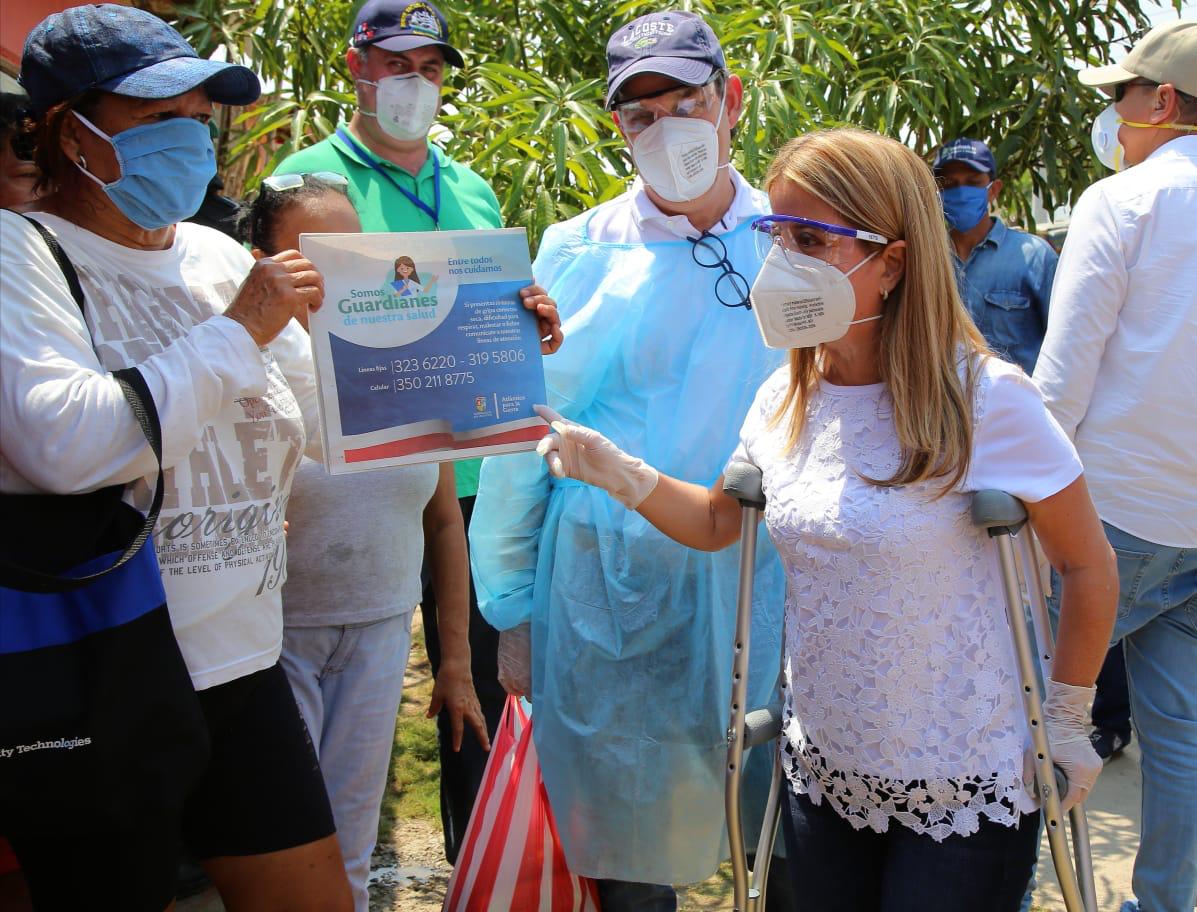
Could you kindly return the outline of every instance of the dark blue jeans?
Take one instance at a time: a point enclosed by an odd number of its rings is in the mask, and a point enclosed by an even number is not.
[[[979,831],[967,837],[952,836],[937,844],[929,835],[920,835],[891,819],[889,831],[881,835],[869,829],[855,830],[825,802],[818,806],[789,790],[789,812],[781,816],[787,847],[787,861],[800,907],[825,912],[1014,912],[1019,908],[1038,849],[1037,814],[1024,815],[1016,829],[982,819]]]
[[[605,912],[674,912],[677,908],[677,896],[672,886],[611,880],[597,880],[600,908]]]
[[[1091,715],[1094,726],[1129,736],[1131,727],[1129,690],[1123,644],[1119,642],[1110,648],[1096,681],[1097,691],[1093,702]]]

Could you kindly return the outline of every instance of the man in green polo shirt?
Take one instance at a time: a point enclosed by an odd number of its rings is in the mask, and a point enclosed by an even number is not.
[[[369,0],[359,10],[346,60],[356,88],[358,110],[328,138],[284,159],[275,174],[331,172],[347,176],[349,196],[366,231],[413,231],[498,228],[503,226],[497,197],[485,181],[469,168],[452,160],[428,140],[427,134],[438,112],[445,65],[464,66],[461,55],[450,43],[446,19],[432,3],[407,0]],[[443,710],[438,718],[441,767],[441,801],[447,858],[453,863],[485,768],[486,754],[473,739],[463,738],[459,752],[453,752],[449,714]],[[507,695],[497,678],[496,655],[498,633],[479,614],[472,583],[470,587],[470,639],[473,679],[492,738]],[[439,672],[441,656],[436,616],[436,600],[426,569],[422,605],[426,643],[434,675]],[[480,459],[455,462],[457,492],[467,530],[477,489]],[[555,350],[562,340],[556,314],[546,323],[540,310],[542,332],[553,337],[544,350]],[[522,295],[544,290],[534,286]]]
[[[349,179],[348,192],[366,231],[410,231],[501,228],[500,207],[492,189],[473,170],[452,160],[428,140],[427,134],[438,112],[445,65],[463,66],[461,54],[448,43],[448,30],[443,16],[431,3],[396,0],[369,0],[358,13],[347,61],[357,92],[358,110],[328,138],[283,160],[276,174],[328,171],[343,174]]]

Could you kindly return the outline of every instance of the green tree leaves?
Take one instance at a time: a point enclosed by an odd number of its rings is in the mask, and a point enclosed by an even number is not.
[[[450,155],[476,169],[494,188],[508,223],[526,225],[533,240],[549,225],[618,195],[633,174],[623,143],[604,108],[606,39],[615,27],[640,14],[671,6],[701,13],[721,37],[731,69],[745,80],[745,104],[736,141],[735,162],[750,182],[759,182],[775,149],[798,133],[822,127],[853,124],[894,136],[929,158],[938,144],[958,136],[977,137],[992,145],[1008,188],[1002,204],[1024,223],[1029,223],[1032,192],[1050,208],[1069,201],[1103,172],[1089,151],[1089,124],[1106,101],[1075,81],[1074,66],[1106,62],[1148,26],[1139,0],[758,0],[737,5],[691,0],[623,0],[447,0],[440,4],[450,21],[453,42],[467,59],[465,70],[448,70],[441,114],[432,136]],[[348,0],[285,4],[276,0],[196,0],[176,7],[176,23],[205,56],[221,45],[257,70],[273,91],[230,124],[220,151],[232,185],[252,189],[285,154],[328,135],[353,110],[353,90],[344,61],[354,5]]]

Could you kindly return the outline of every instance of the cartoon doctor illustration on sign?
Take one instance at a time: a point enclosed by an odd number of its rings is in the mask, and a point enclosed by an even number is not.
[[[404,255],[397,258],[394,265],[394,278],[391,284],[400,297],[418,295],[425,291],[425,287],[421,285],[414,260],[408,256]]]

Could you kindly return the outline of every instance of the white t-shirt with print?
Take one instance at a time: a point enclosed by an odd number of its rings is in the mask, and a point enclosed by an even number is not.
[[[794,449],[787,454],[788,418],[769,426],[788,388],[789,367],[781,368],[763,385],[745,421],[734,459],[760,466],[767,501],[765,521],[785,567],[787,582],[784,671],[788,688],[783,737],[787,770],[794,788],[819,804],[824,799],[855,827],[885,832],[892,820],[937,839],[976,832],[981,816],[1010,826],[1035,805],[1022,788],[1022,755],[1029,740],[994,546],[970,521],[970,492],[996,487],[1031,503],[1057,493],[1081,475],[1081,464],[1070,441],[1047,411],[1037,390],[1019,368],[990,357],[980,365],[975,393],[973,454],[966,479],[939,500],[943,480],[885,488],[864,480],[890,478],[901,461],[891,398],[884,383],[846,388],[822,382],[809,403],[808,421]]]
[[[169,250],[144,251],[121,246],[54,216],[35,212],[34,217],[53,231],[78,272],[87,307],[86,327],[62,274],[41,237],[19,216],[0,212],[0,287],[3,293],[0,326],[0,489],[9,492],[80,492],[133,481],[127,499],[144,512],[148,508],[156,476],[156,463],[111,370],[138,365],[154,398],[163,429],[165,497],[154,537],[176,636],[197,689],[211,687],[273,665],[280,653],[282,628],[280,598],[286,563],[283,517],[292,477],[307,443],[304,415],[316,416],[314,377],[306,334],[293,322],[269,347],[260,349],[241,325],[222,316],[252,265],[252,257],[230,238],[202,226],[181,222]]]

